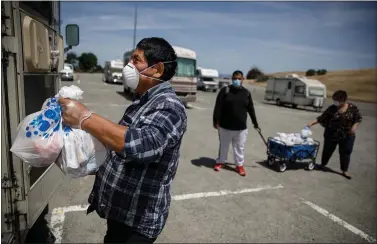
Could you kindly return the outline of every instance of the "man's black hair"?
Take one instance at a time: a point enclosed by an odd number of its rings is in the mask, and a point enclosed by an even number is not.
[[[175,61],[170,63],[164,63],[164,71],[160,79],[166,81],[170,80],[175,74],[177,66],[177,61],[176,63],[177,56],[173,48],[165,39],[157,37],[152,37],[148,38],[144,38],[137,44],[136,48],[144,51],[144,55],[148,63],[148,66],[152,66],[160,62],[164,62]]]
[[[339,90],[335,92],[334,93],[332,97],[332,98],[334,101],[345,102],[347,100],[348,96],[347,97],[347,92],[343,90]]]
[[[232,77],[233,77],[240,74],[242,76],[243,76],[243,72],[239,70],[237,70],[233,72]]]

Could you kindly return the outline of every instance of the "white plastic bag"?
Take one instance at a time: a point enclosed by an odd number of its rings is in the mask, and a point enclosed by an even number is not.
[[[67,126],[63,125],[63,147],[62,152],[57,161],[57,164],[65,174],[69,175],[73,178],[83,177],[96,171],[100,165],[104,162],[107,152],[106,147],[102,143],[85,131]],[[83,91],[76,86],[67,87],[63,87],[56,96],[57,98],[61,97],[73,99],[77,100],[82,98]]]
[[[74,178],[83,177],[94,173],[98,168],[105,160],[107,153],[106,147],[99,141],[88,133],[82,130],[72,128],[63,126],[64,130],[64,137],[63,135],[64,144],[62,152],[57,161],[57,164],[61,169],[64,173]]]
[[[54,161],[61,168],[63,172],[75,178],[85,176],[96,171],[106,158],[107,151],[105,146],[95,138],[83,130],[71,128],[62,124],[61,111],[58,101],[60,97],[73,99],[77,100],[82,98],[83,91],[77,86],[72,85],[69,87],[62,87],[59,92],[54,98],[50,98],[45,101],[41,110],[26,117],[19,126],[17,136],[10,150],[17,156],[34,167],[42,167],[51,165]]]
[[[311,137],[312,133],[309,127],[305,127],[305,128],[301,130],[301,138],[303,139],[307,139],[310,135]]]
[[[51,165],[58,157],[63,147],[62,128],[60,111],[60,107],[56,99],[57,98],[50,98],[45,101],[43,109],[40,111],[29,115],[19,124],[17,135],[11,147],[10,151],[27,163],[34,167],[43,167]]]

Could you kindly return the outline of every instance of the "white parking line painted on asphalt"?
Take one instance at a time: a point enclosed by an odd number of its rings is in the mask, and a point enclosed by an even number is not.
[[[326,210],[309,201],[303,200],[303,204],[304,203],[309,206],[315,210],[319,213],[323,215],[331,220],[347,229],[353,233],[361,237],[371,243],[376,243],[376,239],[372,237],[355,227],[336,216],[330,213]]]
[[[206,192],[189,194],[177,195],[172,197],[172,199],[177,201],[193,199],[210,197],[221,196],[229,195],[233,194],[233,195],[249,193],[254,192],[258,192],[263,190],[267,190],[278,189],[283,188],[282,184],[277,186],[266,186],[257,188],[253,188],[245,189],[234,191],[225,190],[216,192]]]
[[[275,190],[283,188],[283,185],[273,186],[268,185],[263,187],[251,188],[243,189],[234,191],[224,190],[216,192],[205,192],[189,194],[184,194],[172,196],[172,200],[175,201],[187,200],[194,199],[212,197],[243,194],[255,192],[259,192],[265,190]],[[86,211],[89,205],[72,205],[74,206],[61,207],[55,208],[52,210],[50,222],[52,232],[56,238],[55,243],[61,243],[62,239],[64,222],[65,220],[65,214],[71,212]]]

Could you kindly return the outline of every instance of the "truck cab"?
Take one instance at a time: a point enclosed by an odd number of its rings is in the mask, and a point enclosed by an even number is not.
[[[61,32],[60,2],[50,1],[33,2],[5,1],[2,4],[2,37],[1,108],[1,139],[2,147],[1,160],[2,198],[1,221],[2,243],[23,243],[28,232],[45,209],[54,192],[61,184],[65,174],[54,164],[44,168],[37,168],[31,167],[11,153],[9,149],[17,134],[17,127],[27,115],[41,110],[43,102],[48,98],[53,96],[59,91],[61,82],[58,74],[64,68],[64,53],[73,47],[79,45],[79,29],[77,25],[66,25],[66,43],[68,47],[64,48],[64,41]]]

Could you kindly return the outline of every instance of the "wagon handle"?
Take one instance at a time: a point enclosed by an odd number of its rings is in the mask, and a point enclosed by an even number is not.
[[[256,129],[258,133],[262,139],[265,145],[268,146],[267,142],[262,134],[261,129],[260,128],[256,128]]]

